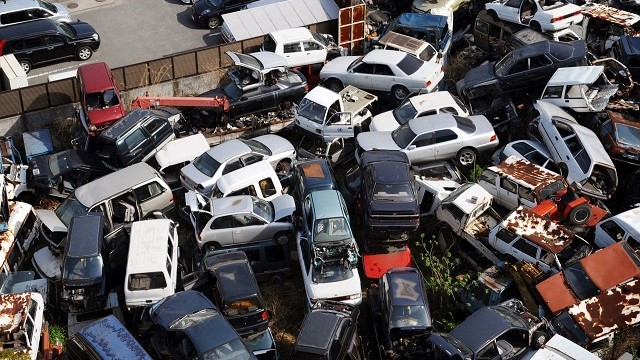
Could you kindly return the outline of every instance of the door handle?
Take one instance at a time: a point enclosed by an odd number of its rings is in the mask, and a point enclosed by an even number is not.
[[[48,50],[51,50],[55,48],[52,46],[47,47]]]

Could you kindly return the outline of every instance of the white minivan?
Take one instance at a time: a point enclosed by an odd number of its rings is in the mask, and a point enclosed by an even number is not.
[[[136,307],[153,305],[161,299],[174,294],[177,282],[178,270],[178,237],[177,230],[178,224],[169,219],[154,219],[135,222],[131,225],[131,229],[124,290],[125,301],[128,309]]]
[[[271,51],[284,57],[288,66],[292,67],[322,63],[341,55],[337,49],[337,45],[331,35],[314,33],[303,27],[294,28],[275,31],[265,35],[261,51]]]

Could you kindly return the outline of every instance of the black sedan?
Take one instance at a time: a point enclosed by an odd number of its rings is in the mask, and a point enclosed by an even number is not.
[[[105,167],[97,155],[77,150],[66,150],[54,154],[39,156],[32,159],[30,165],[29,170],[28,185],[33,188],[37,192],[46,194],[57,197],[65,197],[76,188],[111,172],[111,170]]]
[[[561,42],[546,40],[522,46],[512,51],[496,62],[486,63],[467,72],[464,78],[457,83],[458,94],[467,101],[487,95],[494,95],[502,93],[507,93],[518,90],[529,89],[545,85],[558,68],[586,65],[586,43],[582,40],[577,40],[570,42]]]

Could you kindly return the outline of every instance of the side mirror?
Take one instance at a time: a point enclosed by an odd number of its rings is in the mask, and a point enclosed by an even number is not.
[[[406,149],[409,150],[414,150],[416,149],[416,145],[411,145]]]

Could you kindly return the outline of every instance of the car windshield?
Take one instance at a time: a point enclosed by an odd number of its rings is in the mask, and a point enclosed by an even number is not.
[[[268,222],[272,222],[275,216],[274,211],[273,205],[269,202],[263,200],[256,197],[252,197],[253,205],[253,209],[254,213],[264,219]]]
[[[616,136],[619,143],[627,145],[636,146],[640,146],[640,128],[634,127],[628,125],[617,123],[615,126],[617,131]]]
[[[412,101],[407,101],[398,107],[391,112],[398,123],[398,124],[402,125],[406,124],[410,120],[415,118],[418,112],[411,102]]]
[[[317,41],[326,46],[330,45],[329,44],[327,40],[321,35],[317,33],[313,32],[311,32],[313,38]]]
[[[174,321],[169,327],[172,330],[184,330],[190,327],[192,327],[208,321],[216,316],[220,315],[220,313],[214,309],[204,309],[197,312],[190,314],[186,315],[179,319]]]
[[[589,298],[599,295],[600,291],[587,274],[580,262],[576,262],[563,271],[564,276],[567,283],[570,288],[578,298],[579,300],[583,300]]]
[[[57,13],[58,11],[56,7],[52,4],[48,2],[44,1],[38,0],[38,2],[40,5],[40,6],[45,8],[52,12]]]
[[[298,110],[298,116],[305,118],[309,120],[318,124],[323,124],[327,108],[324,106],[312,101],[305,97],[300,103]]]
[[[70,38],[74,38],[76,35],[75,30],[69,25],[65,23],[57,23],[58,28],[66,35]]]
[[[198,171],[209,177],[213,177],[214,175],[221,165],[220,163],[205,152],[193,161],[193,164]]]
[[[256,153],[268,156],[271,156],[272,154],[268,147],[261,143],[257,141],[253,140],[239,139],[250,148],[253,153]]]
[[[355,60],[348,66],[347,70],[350,70],[354,68],[359,65],[362,61],[363,56],[359,57]]]
[[[202,360],[248,360],[252,358],[252,356],[248,351],[245,346],[239,338],[236,338],[226,343],[207,351],[202,354]]]
[[[89,209],[73,196],[66,199],[55,211],[55,213],[58,217],[65,225],[68,229],[71,220],[74,216],[79,215],[83,215],[87,214]]]
[[[235,82],[231,81],[223,90],[226,96],[233,100],[237,100],[240,99],[243,94],[243,91],[239,88]]]
[[[314,231],[314,241],[319,242],[329,242],[347,239],[351,236],[349,227],[345,218],[343,217],[336,217],[334,218],[330,218],[320,219],[315,222]]]
[[[322,266],[318,267],[312,266],[313,272],[312,276],[315,283],[328,283],[347,280],[353,277],[353,272],[350,268],[343,266],[342,261],[332,261],[330,262],[325,262]]]
[[[210,6],[217,7],[221,6],[223,0],[207,0],[207,2]]]
[[[74,258],[66,258],[63,267],[63,279],[68,280],[93,280],[102,277],[103,262],[101,256],[92,256],[94,257]]]
[[[392,132],[392,138],[396,144],[399,148],[403,149],[409,146],[409,144],[415,139],[416,135],[410,127],[408,121],[406,124],[402,125],[398,128]]]
[[[397,63],[397,67],[404,73],[409,76],[417,72],[424,63],[423,61],[407,53],[401,61]]]
[[[459,350],[464,359],[471,358],[472,358],[473,354],[473,352],[463,343],[458,339],[448,333],[439,333],[438,335],[442,337],[447,343],[453,346],[458,350]]]
[[[430,44],[427,44],[427,47],[419,54],[419,58],[422,60],[427,62],[431,60],[437,53],[436,49]]]
[[[430,326],[429,315],[428,317],[427,311],[424,305],[400,306],[396,305],[392,307],[390,321],[390,328],[420,327],[424,326],[425,327]]]
[[[243,316],[256,311],[263,308],[262,307],[259,299],[256,295],[252,297],[248,297],[238,300],[226,303],[224,305],[223,309],[222,309],[225,316]]]
[[[62,152],[55,154],[51,155],[49,159],[49,168],[53,176],[57,176],[65,170],[69,168],[69,158],[67,152]]]
[[[495,306],[491,308],[494,309],[495,313],[500,316],[507,321],[513,326],[524,328],[528,328],[527,322],[519,315],[511,310],[502,306]]]
[[[387,184],[377,183],[374,187],[374,197],[377,200],[382,200],[394,202],[397,201],[413,201],[413,190],[408,183],[400,184]]]
[[[509,69],[511,68],[515,61],[513,57],[512,52],[510,52],[501,59],[494,64],[494,74],[498,77],[502,77],[506,75],[507,75]]]
[[[581,346],[586,346],[589,342],[589,338],[574,320],[567,311],[565,311],[552,320],[551,324],[554,330],[560,335],[568,339]]]

